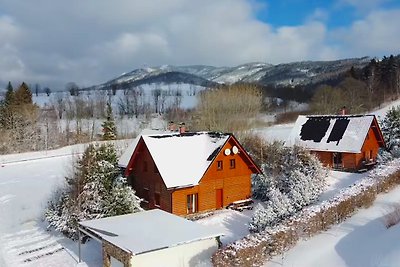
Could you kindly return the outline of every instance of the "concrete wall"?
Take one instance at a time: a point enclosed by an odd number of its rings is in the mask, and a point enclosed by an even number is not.
[[[116,246],[104,240],[102,242],[103,265],[103,267],[119,267],[117,266],[131,267],[131,261],[130,263],[131,254]],[[113,258],[119,261],[119,263],[118,263],[111,259]],[[117,263],[119,265],[114,265]]]
[[[147,267],[157,267],[161,266],[166,267],[173,267],[196,266],[201,262],[206,261],[211,262],[211,256],[215,253],[218,248],[218,244],[216,238],[197,241],[188,244],[184,244],[173,247],[163,249],[137,255],[132,256],[131,262],[131,266],[140,267],[144,266]]]

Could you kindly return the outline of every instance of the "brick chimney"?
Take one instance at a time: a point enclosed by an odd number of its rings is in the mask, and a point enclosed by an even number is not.
[[[346,112],[346,108],[344,105],[340,110],[340,115],[346,115],[347,111]]]
[[[172,121],[170,121],[168,125],[167,130],[173,132],[177,131],[177,125]]]
[[[179,125],[179,133],[181,134],[186,132],[186,127],[184,122],[181,122]]]

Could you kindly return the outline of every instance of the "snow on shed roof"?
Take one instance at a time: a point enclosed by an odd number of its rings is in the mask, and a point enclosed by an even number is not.
[[[360,153],[367,134],[370,128],[375,115],[326,115],[324,116],[299,116],[286,144],[289,145],[297,145],[302,146],[310,150],[319,151],[341,152]]]
[[[139,141],[141,136],[144,135],[155,134],[159,134],[164,132],[163,130],[151,129],[143,129],[141,133],[133,140],[124,152],[119,159],[118,164],[119,168],[120,167],[126,168],[135,149],[137,144]]]
[[[133,253],[134,255],[175,246],[196,241],[218,237],[224,234],[222,230],[216,227],[211,227],[202,225],[158,209],[157,209],[130,214],[110,217],[79,222],[79,224],[102,239],[107,241],[125,250]]]
[[[150,153],[167,188],[197,185],[217,154],[230,136],[229,134],[209,132],[197,132],[195,133],[172,134],[152,135],[146,135],[142,136],[145,143]]]

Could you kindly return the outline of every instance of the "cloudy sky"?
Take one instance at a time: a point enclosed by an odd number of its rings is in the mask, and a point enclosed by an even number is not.
[[[104,82],[120,74],[140,67],[169,64],[183,65],[204,64],[219,66],[229,66],[258,61],[274,64],[302,60],[328,60],[341,58],[369,56],[374,57],[400,53],[400,0],[189,0],[62,0],[0,0],[0,85],[10,80],[16,82],[25,81],[61,89],[67,82],[73,81],[82,87]]]

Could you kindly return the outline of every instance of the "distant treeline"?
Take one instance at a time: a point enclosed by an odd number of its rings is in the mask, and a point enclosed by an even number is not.
[[[261,86],[265,96],[279,98],[283,100],[290,100],[309,103],[313,113],[334,113],[344,106],[351,113],[357,113],[369,111],[379,106],[384,102],[398,99],[400,95],[400,55],[395,56],[391,55],[388,57],[384,56],[381,60],[373,59],[364,67],[360,68],[351,67],[348,71],[332,76],[321,82],[302,85],[267,85]]]

